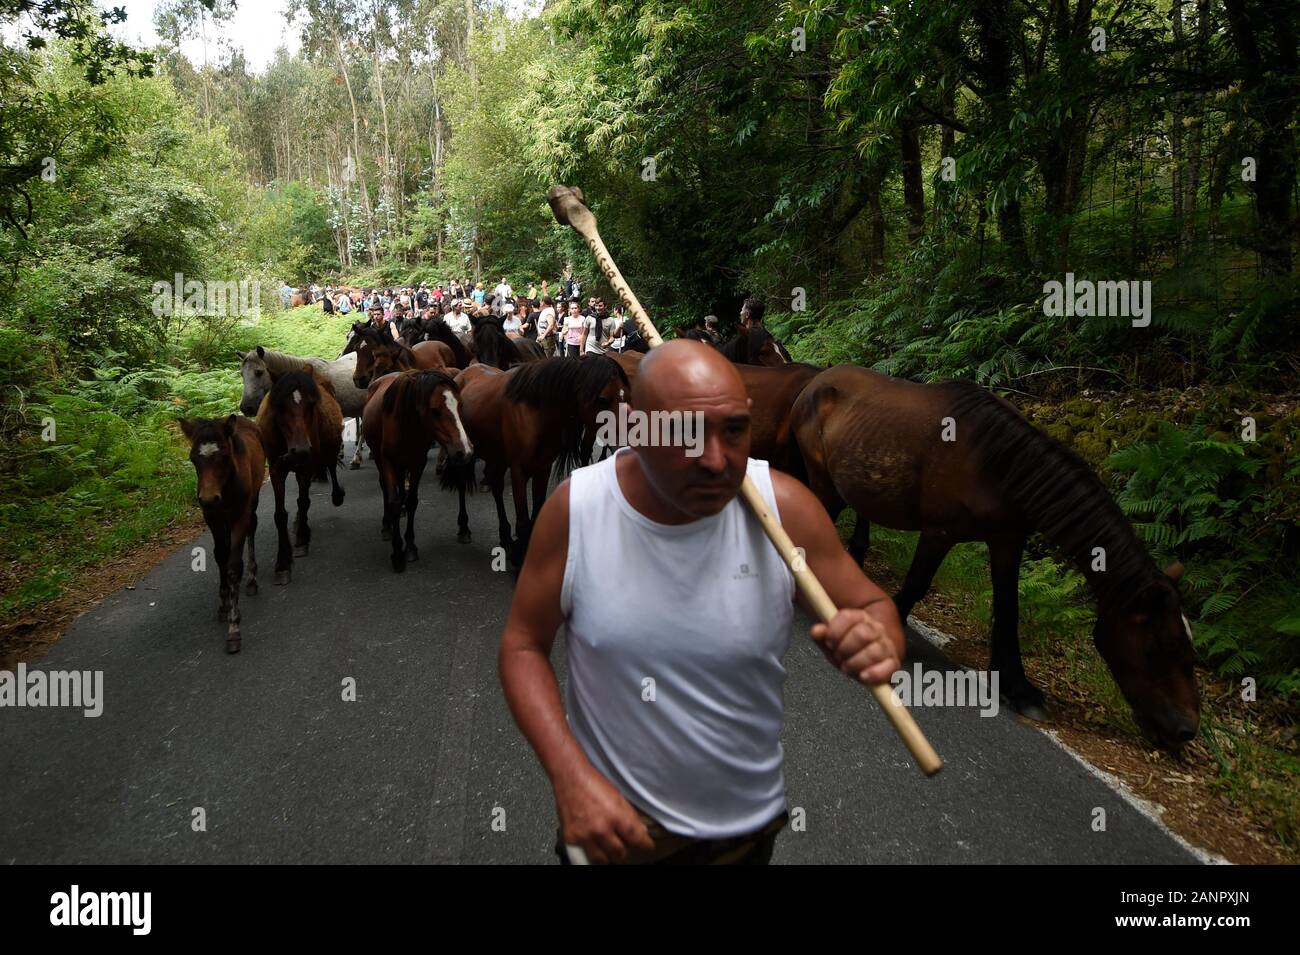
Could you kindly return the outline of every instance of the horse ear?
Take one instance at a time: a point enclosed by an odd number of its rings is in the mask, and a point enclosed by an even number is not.
[[[223,423],[223,431],[227,438],[233,439],[236,433],[238,416],[233,413],[227,417]]]
[[[247,353],[245,352],[241,352],[237,351],[236,353],[241,363],[246,359]]]
[[[260,359],[265,359],[265,351],[262,345],[257,345],[256,350],[257,354]]]
[[[180,418],[178,423],[187,440],[193,441],[195,432],[195,420],[188,418]]]
[[[1177,583],[1183,575],[1185,569],[1183,564],[1179,561],[1176,561],[1165,568],[1164,572],[1173,582]]]

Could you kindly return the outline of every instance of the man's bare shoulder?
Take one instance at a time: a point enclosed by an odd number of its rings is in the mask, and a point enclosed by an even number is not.
[[[801,482],[792,476],[775,468],[769,468],[775,498],[781,521],[793,538],[797,529],[814,525],[819,525],[828,518],[822,505],[815,495]]]

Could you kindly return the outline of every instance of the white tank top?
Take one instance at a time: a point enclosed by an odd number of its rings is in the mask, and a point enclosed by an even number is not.
[[[560,602],[568,627],[568,718],[571,729],[592,764],[632,803],[670,831],[695,838],[722,838],[758,830],[785,808],[782,745],[784,665],[793,615],[795,579],[739,496],[716,515],[681,525],[659,524],[633,508],[618,485],[614,456],[571,473],[568,553]],[[775,515],[777,509],[767,462],[749,459],[747,470]]]

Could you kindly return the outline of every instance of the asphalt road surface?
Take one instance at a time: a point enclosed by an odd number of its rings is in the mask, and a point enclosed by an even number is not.
[[[97,719],[66,708],[0,708],[0,863],[554,863],[555,810],[546,778],[510,716],[496,677],[495,652],[511,598],[512,577],[491,569],[497,523],[490,493],[470,499],[473,544],[455,542],[455,497],[439,490],[429,467],[416,520],[421,559],[400,576],[392,572],[379,530],[380,504],[374,465],[368,459],[361,471],[341,471],[348,499],[335,510],[323,485],[313,486],[311,556],[297,560],[289,587],[272,584],[275,538],[269,484],[261,495],[259,541],[261,594],[243,598],[243,653],[226,655],[209,534],[178,550],[129,590],[121,590],[84,615],[36,666],[46,670],[103,670],[104,709]],[[804,829],[779,836],[774,863],[1191,863],[1196,858],[1041,733],[1007,713],[982,718],[975,707],[921,708],[914,715],[947,765],[934,779],[921,776],[869,695],[830,667],[807,638],[807,621],[799,617],[789,655],[784,738],[788,805],[802,810]],[[910,634],[909,658],[932,668],[952,667],[930,644]],[[194,546],[209,548],[206,573],[190,569]],[[343,700],[346,678],[355,679],[356,702]],[[1093,829],[1098,807],[1105,810],[1105,832]],[[201,807],[207,831],[191,826]],[[563,639],[555,652],[563,680]]]

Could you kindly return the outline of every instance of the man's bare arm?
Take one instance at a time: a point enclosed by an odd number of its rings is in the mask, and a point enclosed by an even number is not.
[[[625,859],[629,845],[648,850],[654,846],[640,817],[615,788],[592,766],[569,728],[550,656],[559,626],[563,623],[560,596],[568,553],[569,481],[562,482],[545,502],[533,528],[526,560],[521,570],[499,651],[498,664],[505,697],[516,721],[551,780],[563,835],[567,843],[581,846],[593,863]]]
[[[814,573],[839,611],[830,624],[818,623],[809,630],[833,664],[850,676],[865,683],[886,683],[905,657],[905,635],[894,604],[887,594],[866,576],[844,548],[834,526],[821,503],[801,482],[774,469],[771,473],[781,521],[796,546],[803,548],[808,568]],[[799,604],[812,615],[813,611],[800,594]]]

